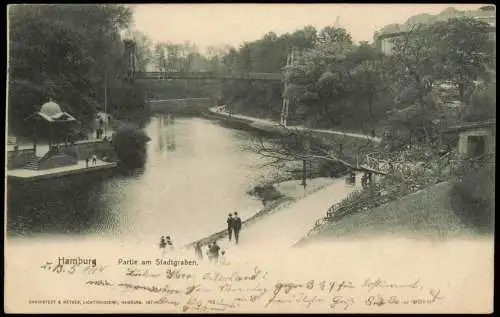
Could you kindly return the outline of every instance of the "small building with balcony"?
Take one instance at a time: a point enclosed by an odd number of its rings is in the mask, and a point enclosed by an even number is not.
[[[491,156],[495,157],[496,127],[496,120],[490,120],[490,121],[467,123],[449,127],[443,130],[443,134],[453,134],[458,135],[457,150],[458,155],[463,158],[473,159]]]
[[[24,120],[35,127],[32,139],[33,143],[32,148],[28,145],[21,146],[16,143],[11,151],[9,148],[7,155],[7,165],[8,169],[28,169],[32,170],[47,169],[77,164],[78,158],[68,151],[68,132],[77,120],[73,116],[66,112],[62,111],[59,105],[53,101],[49,101],[41,106],[41,109]],[[42,154],[37,148],[41,137],[48,139],[48,146],[43,144]],[[63,148],[59,147],[63,141],[67,147]]]

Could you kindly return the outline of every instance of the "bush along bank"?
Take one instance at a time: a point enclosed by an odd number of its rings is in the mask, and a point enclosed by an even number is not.
[[[126,123],[128,124],[123,124],[118,128],[113,136],[113,145],[119,166],[129,169],[131,169],[143,167],[146,160],[146,144],[151,140],[144,131],[134,124]]]
[[[280,199],[284,197],[284,195],[275,188],[273,184],[269,183],[261,185],[259,185],[255,186],[252,190],[247,193],[250,195],[259,198],[264,206],[265,206],[270,202]]]
[[[302,162],[296,162],[287,165],[280,173],[280,176],[256,186],[251,190],[246,193],[261,200],[264,206],[271,201],[277,200],[285,196],[290,196],[286,192],[282,192],[276,188],[276,185],[282,183],[289,181],[300,181],[303,185],[303,169]],[[323,178],[339,178],[347,174],[348,170],[343,164],[316,159],[309,163],[306,172],[306,189],[312,181],[314,187],[318,186],[314,183],[314,179]]]

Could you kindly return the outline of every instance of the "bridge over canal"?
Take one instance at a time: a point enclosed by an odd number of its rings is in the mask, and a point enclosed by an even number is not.
[[[163,80],[232,80],[255,81],[268,81],[281,82],[284,76],[280,73],[237,73],[215,72],[165,72],[153,71],[151,72],[133,72],[133,79],[140,81]]]
[[[135,43],[126,40],[125,45],[129,63],[129,75],[132,80],[141,81],[189,80],[231,80],[283,82],[285,91],[289,84],[286,80],[286,73],[290,66],[294,64],[296,58],[301,52],[293,50],[288,54],[286,65],[281,73],[238,73],[216,72],[180,72],[178,71],[166,72],[155,71],[151,72],[139,72],[136,68],[136,62]],[[215,101],[211,98],[187,98],[183,99],[166,99],[148,100],[147,103],[151,110],[156,113],[182,113],[199,114],[202,112],[219,112],[210,107],[215,106]],[[373,155],[369,156],[362,155],[361,157],[344,156],[339,159],[342,163],[351,168],[357,170],[361,170],[383,175],[387,175],[389,170],[384,161],[374,159]],[[290,100],[284,94],[280,121],[279,123],[247,117],[251,124],[263,124],[268,128],[287,129],[288,112]],[[380,139],[364,135],[345,133],[337,131],[323,130],[314,130],[313,133],[321,135],[342,135],[349,137],[365,139],[372,141],[376,144],[380,143]],[[244,116],[233,115],[229,113],[220,112],[218,115],[223,115],[230,116],[235,118]],[[295,128],[301,129],[301,127],[293,127]]]
[[[295,60],[294,58],[302,52],[293,49],[289,52],[284,66],[281,73],[256,73],[252,72],[246,73],[224,72],[182,72],[177,70],[165,72],[158,71],[146,72],[137,71],[136,64],[137,55],[135,42],[131,40],[124,40],[125,50],[128,62],[128,72],[130,80],[141,81],[154,81],[177,80],[213,80],[232,81],[236,80],[251,81],[283,82],[284,87],[283,92],[288,86],[286,73]],[[280,122],[283,126],[287,126],[288,112],[290,101],[284,93],[283,98]]]

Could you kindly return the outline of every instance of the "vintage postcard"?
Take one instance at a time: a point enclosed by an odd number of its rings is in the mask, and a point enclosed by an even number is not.
[[[484,4],[20,4],[8,6],[6,132],[6,160],[4,312],[15,313],[485,313],[493,312],[496,103],[496,6]]]

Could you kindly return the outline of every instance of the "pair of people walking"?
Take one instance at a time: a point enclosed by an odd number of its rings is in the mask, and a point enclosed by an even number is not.
[[[97,158],[96,154],[91,154],[93,155],[89,158],[88,156],[85,160],[87,169],[89,166],[89,160],[91,160],[93,166],[96,166],[97,164]]]
[[[227,220],[228,232],[229,239],[231,242],[233,231],[236,244],[240,243],[239,242],[239,234],[242,226],[242,222],[240,217],[239,217],[237,211],[236,213],[235,211],[234,216],[230,213],[228,216]]]
[[[169,235],[168,237],[167,235],[166,240],[164,236],[162,236],[160,240],[160,244],[159,246],[162,251],[162,253],[164,253],[167,247],[172,251],[173,249],[173,244]]]
[[[361,179],[361,183],[363,188],[365,188],[372,184],[372,173],[368,172],[365,172]]]

